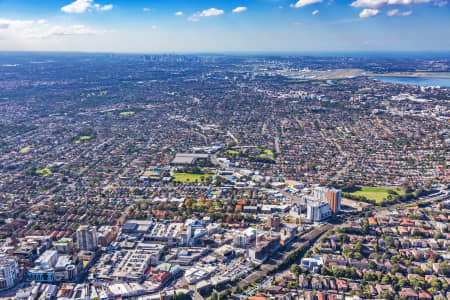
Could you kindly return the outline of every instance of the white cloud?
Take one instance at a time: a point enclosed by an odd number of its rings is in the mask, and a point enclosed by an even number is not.
[[[239,13],[247,11],[249,9],[246,7],[237,7],[231,11],[234,13]]]
[[[72,3],[61,8],[62,11],[68,13],[83,13],[87,11],[91,6],[92,8],[92,1],[94,0],[76,0],[76,1]]]
[[[204,10],[202,12],[198,12],[189,17],[188,20],[193,22],[197,22],[202,17],[207,17],[223,15],[224,13],[224,11],[220,9],[212,8]]]
[[[412,10],[404,11],[402,12],[398,9],[392,9],[387,12],[387,16],[391,17],[396,16],[410,16],[412,14]]]
[[[101,6],[99,9],[99,10],[104,11],[108,11],[113,9],[113,5],[112,4],[108,4],[108,5]]]
[[[150,8],[143,8],[144,13],[145,12],[149,12],[150,10]]]
[[[448,1],[436,1],[434,4],[434,6],[438,7],[442,7],[447,5],[448,3]]]
[[[106,33],[106,31],[102,31],[83,25],[56,25],[50,24],[45,20],[22,20],[0,19],[0,29],[5,29],[7,38],[16,40],[39,39],[43,39],[67,36],[84,35],[92,35]]]
[[[324,0],[300,0],[294,4],[292,4],[289,6],[296,8],[298,8],[313,4],[320,3]]]
[[[183,16],[183,12],[181,11],[179,11],[175,13],[175,16]]]
[[[202,17],[216,16],[224,14],[224,11],[219,9],[213,8],[209,8],[211,9],[204,10],[201,12],[199,16]]]
[[[349,4],[353,7],[377,8],[380,8],[391,5],[413,5],[418,4],[429,3],[433,1],[434,0],[357,0]]]
[[[319,12],[319,10],[314,10],[312,13],[312,15],[317,15]]]
[[[357,0],[352,3],[351,4],[352,7],[362,7],[379,8],[385,6],[387,2],[387,0]]]
[[[100,11],[108,11],[114,8],[112,4],[102,5],[95,3],[94,4],[94,0],[77,0],[67,5],[62,7],[61,10],[66,13],[72,13],[81,14],[93,9]]]
[[[379,15],[379,11],[378,9],[374,9],[366,8],[359,14],[360,18],[368,18],[376,16],[378,13]]]
[[[388,0],[388,5],[408,5],[419,4],[428,3],[432,2],[432,0]]]

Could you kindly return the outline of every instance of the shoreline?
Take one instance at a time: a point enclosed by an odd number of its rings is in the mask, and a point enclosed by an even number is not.
[[[446,73],[436,73],[436,75],[430,75],[430,73],[387,73],[383,74],[373,74],[368,77],[398,77],[417,78],[422,78],[441,79],[450,79],[450,74]],[[442,75],[444,74],[449,74],[447,75]]]

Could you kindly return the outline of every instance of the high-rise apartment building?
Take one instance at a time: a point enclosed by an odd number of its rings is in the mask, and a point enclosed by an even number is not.
[[[325,202],[325,201],[328,203],[333,214],[335,214],[340,211],[341,205],[341,203],[342,191],[337,189],[332,188],[320,187],[320,186],[313,189],[313,196],[318,199]]]
[[[327,201],[330,207],[333,214],[335,214],[340,211],[341,205],[341,200],[342,194],[341,190],[335,189],[329,189],[327,193]]]
[[[79,250],[94,251],[97,249],[98,240],[97,239],[97,233],[95,228],[92,228],[88,226],[80,226],[76,233],[77,241],[77,245]]]
[[[278,215],[268,216],[266,226],[277,231],[280,229],[281,221],[281,219]]]

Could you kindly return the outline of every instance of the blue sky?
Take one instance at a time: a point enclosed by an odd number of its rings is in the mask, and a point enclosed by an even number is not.
[[[319,51],[323,52],[346,51],[450,51],[450,8],[448,0],[281,0],[207,0],[197,1],[161,0],[0,0],[0,50],[88,51],[95,52],[258,52],[302,52]]]

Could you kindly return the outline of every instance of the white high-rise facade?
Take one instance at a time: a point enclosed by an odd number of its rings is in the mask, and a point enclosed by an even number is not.
[[[18,275],[19,271],[19,267],[16,258],[7,255],[3,255],[1,256],[0,257],[0,290],[5,290],[14,287],[17,280]]]

